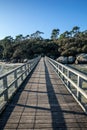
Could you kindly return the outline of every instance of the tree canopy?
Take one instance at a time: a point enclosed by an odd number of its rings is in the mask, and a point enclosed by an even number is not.
[[[5,39],[0,40],[0,59],[6,59],[8,61],[12,61],[10,60],[16,59],[16,61],[20,61],[21,62],[22,60],[27,58],[28,59],[35,57],[39,55],[45,55],[56,58],[59,56],[63,55],[64,56],[76,56],[77,54],[87,52],[87,30],[85,30],[82,32],[80,31],[80,27],[76,26],[72,28],[73,29],[69,31],[67,30],[63,33],[59,35],[60,31],[60,29],[53,29],[51,34],[51,38],[49,39],[44,39],[42,36],[43,32],[39,31],[34,32],[33,34],[29,34],[25,36],[24,36],[21,34],[17,35],[14,40],[11,36],[8,36],[4,38]]]

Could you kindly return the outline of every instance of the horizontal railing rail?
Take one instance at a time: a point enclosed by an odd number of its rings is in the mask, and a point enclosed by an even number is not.
[[[34,68],[36,66],[40,59],[40,55],[39,57],[33,59],[28,61],[28,62],[8,72],[0,76],[0,113],[2,112],[9,100],[20,86],[26,78]]]
[[[66,65],[60,63],[48,57],[46,57],[47,60],[51,65],[62,80],[65,85],[69,91],[73,96],[85,112],[87,113],[87,75],[84,74],[76,70],[71,68]]]

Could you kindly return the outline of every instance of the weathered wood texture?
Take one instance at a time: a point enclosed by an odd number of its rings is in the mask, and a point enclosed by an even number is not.
[[[11,130],[9,129],[16,130],[32,130],[36,129],[41,130],[87,130],[87,117],[68,91],[67,91],[65,87],[61,81],[49,65],[47,65],[47,64],[43,58],[42,58],[30,78],[26,80],[26,81],[21,87],[13,98],[11,102],[10,102],[5,110],[0,117],[0,130]]]

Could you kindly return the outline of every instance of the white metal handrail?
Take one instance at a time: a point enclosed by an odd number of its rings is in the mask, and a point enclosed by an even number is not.
[[[1,89],[0,94],[0,113],[1,113],[3,109],[9,100],[16,91],[24,81],[26,78],[34,68],[40,59],[41,58],[40,56],[38,57],[33,59],[28,61],[28,62],[22,65],[21,66],[14,69],[6,73],[1,76],[0,77],[0,91]]]
[[[87,113],[87,94],[85,90],[83,89],[82,85],[82,81],[83,81],[87,82],[87,75],[84,74],[76,70],[71,68],[56,61],[48,57],[46,57],[46,58],[51,65],[55,70],[62,80],[67,88],[76,100],[80,105],[85,112]],[[76,76],[75,79],[77,81],[76,83],[70,78],[71,74],[71,73],[75,75]],[[64,73],[64,69],[66,70],[66,74]],[[72,88],[71,86],[70,88],[70,85],[73,86],[73,89]],[[75,91],[73,92],[72,90],[73,90]],[[84,99],[86,100],[83,100]]]

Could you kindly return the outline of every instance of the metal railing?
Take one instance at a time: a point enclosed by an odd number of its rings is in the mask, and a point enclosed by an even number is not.
[[[85,112],[87,113],[87,75],[84,74],[76,70],[71,68],[66,65],[64,65],[48,57],[46,57],[46,58],[51,65],[62,80],[66,87],[76,100]]]
[[[19,67],[16,68],[1,76],[0,77],[0,113],[2,112],[9,100],[20,86],[26,78],[34,68],[39,61],[40,60],[40,56],[38,57],[33,59],[24,64]]]

